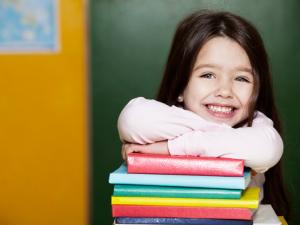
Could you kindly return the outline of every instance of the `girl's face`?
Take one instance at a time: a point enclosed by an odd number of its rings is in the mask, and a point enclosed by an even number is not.
[[[240,122],[248,117],[250,98],[252,94],[254,86],[254,80],[252,72],[252,68],[248,57],[245,51],[237,42],[225,37],[215,37],[207,42],[201,49],[198,55],[189,81],[182,95],[185,108],[197,114],[203,118],[213,122],[222,123],[233,126]]]

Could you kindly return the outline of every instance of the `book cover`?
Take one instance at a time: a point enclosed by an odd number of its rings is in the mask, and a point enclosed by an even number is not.
[[[164,197],[187,198],[196,198],[217,199],[240,199],[242,191],[241,189],[222,189],[210,188],[188,187],[184,187],[164,186],[142,185],[122,185],[118,184],[114,186],[114,190],[113,195],[116,196],[133,196],[156,197]]]
[[[255,209],[258,207],[259,199],[259,193],[260,189],[256,187],[252,187],[246,189],[243,193],[241,199],[213,199],[191,198],[169,198],[151,197],[147,197],[115,196],[111,196],[111,203],[114,205],[142,205],[163,206],[190,206],[209,207],[213,207],[236,208],[251,208]]]
[[[158,154],[152,154],[130,153],[127,158],[128,173],[155,174],[167,174],[190,175],[217,176],[243,176],[244,168],[244,161],[240,159],[223,158],[215,157],[207,157],[185,156],[174,156]]]
[[[228,189],[246,189],[250,182],[251,177],[249,170],[244,170],[244,173],[243,177],[226,177],[214,176],[182,175],[171,175],[149,174],[128,174],[126,165],[122,164],[118,169],[110,174],[109,179],[109,183],[114,184],[124,184],[147,185],[172,186],[191,187],[219,188]]]
[[[131,205],[112,205],[112,216],[115,217],[162,217],[185,218],[194,218],[217,219],[228,219],[247,220],[251,220],[253,216],[255,209],[241,208],[232,208],[210,207],[198,207],[176,206],[153,206]]]
[[[133,217],[119,217],[115,218],[115,225],[120,224],[128,224],[126,225],[133,224],[146,224],[151,225],[157,224],[157,225],[161,224],[165,224],[190,225],[253,225],[253,221],[251,220],[234,220],[214,219],[190,218],[149,218],[143,217],[145,218]]]

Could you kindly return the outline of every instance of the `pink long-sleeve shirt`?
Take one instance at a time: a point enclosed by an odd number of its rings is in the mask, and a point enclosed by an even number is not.
[[[257,112],[252,127],[233,128],[225,124],[219,124],[205,120],[198,115],[190,111],[174,106],[169,106],[155,100],[149,100],[142,97],[138,97],[130,101],[121,112],[118,121],[118,129],[121,141],[140,144],[147,144],[165,140],[168,140],[168,148],[171,155],[189,155],[233,158],[244,159],[245,165],[251,168],[258,173],[255,177],[252,182],[252,186],[262,186],[264,179],[263,173],[276,164],[281,158],[283,151],[283,142],[279,134],[273,126],[273,122],[261,112]]]

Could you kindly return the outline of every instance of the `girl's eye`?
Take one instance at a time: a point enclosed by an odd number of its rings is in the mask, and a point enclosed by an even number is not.
[[[250,80],[248,78],[239,76],[239,78],[238,76],[235,80],[242,82],[250,83]]]
[[[200,75],[201,78],[205,78],[210,79],[214,78],[214,75],[211,73],[207,73]]]

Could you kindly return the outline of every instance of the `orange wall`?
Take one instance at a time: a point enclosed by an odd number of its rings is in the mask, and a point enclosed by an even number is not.
[[[0,225],[79,225],[88,224],[88,172],[87,81],[87,73],[85,51],[85,0],[61,0],[59,11],[61,47],[60,53],[50,54],[44,54],[0,55],[0,192]]]

